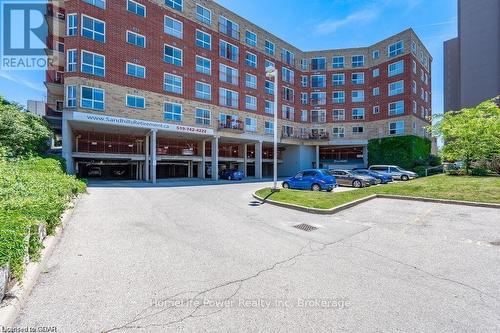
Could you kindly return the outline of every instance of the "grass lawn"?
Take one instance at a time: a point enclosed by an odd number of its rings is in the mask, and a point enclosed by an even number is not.
[[[280,202],[294,204],[312,208],[328,209],[374,194],[386,194],[443,199],[447,199],[479,202],[496,203],[500,204],[500,177],[482,177],[460,176],[450,176],[442,174],[428,177],[420,178],[406,182],[398,182],[391,184],[374,186],[357,190],[333,193],[292,190],[282,190],[269,196],[268,198]],[[261,197],[267,197],[271,192],[269,188],[258,190],[257,195]]]

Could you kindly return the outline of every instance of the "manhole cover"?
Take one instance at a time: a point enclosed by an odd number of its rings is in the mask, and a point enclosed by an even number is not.
[[[318,228],[308,224],[298,224],[300,225],[295,225],[294,227],[301,230],[308,232],[318,229]]]
[[[489,242],[491,245],[496,246],[500,246],[500,240],[496,240],[496,241]]]

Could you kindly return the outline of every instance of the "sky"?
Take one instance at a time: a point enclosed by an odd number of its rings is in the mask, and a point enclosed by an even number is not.
[[[432,70],[432,80],[433,114],[443,113],[443,41],[457,36],[457,0],[250,0],[216,0],[220,4],[304,51],[367,46],[408,28],[413,28],[433,57]],[[0,94],[10,100],[25,105],[27,100],[44,100],[46,95],[43,83],[45,75],[43,71],[0,71]]]

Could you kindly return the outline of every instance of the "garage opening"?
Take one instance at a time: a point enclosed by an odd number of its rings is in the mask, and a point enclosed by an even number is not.
[[[78,177],[99,180],[137,180],[141,179],[141,174],[143,166],[143,162],[131,161],[78,161],[76,164],[76,173]]]
[[[157,166],[157,178],[159,179],[182,178],[186,178],[190,177],[189,168],[191,163],[185,162],[159,162]]]

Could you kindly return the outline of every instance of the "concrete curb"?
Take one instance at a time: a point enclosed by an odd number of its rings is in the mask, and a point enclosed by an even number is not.
[[[36,283],[41,272],[46,266],[51,255],[62,236],[65,228],[71,218],[74,211],[79,201],[79,197],[75,197],[70,203],[68,208],[63,214],[61,218],[61,225],[56,230],[54,236],[47,236],[43,241],[44,248],[42,251],[40,261],[35,263],[28,263],[22,283],[17,282],[7,294],[10,298],[8,300],[4,300],[0,305],[0,332],[6,332],[11,328],[25,304],[32,290]]]
[[[463,201],[454,200],[438,199],[419,197],[414,197],[394,195],[378,194],[371,195],[330,209],[324,209],[314,208],[298,205],[285,203],[260,197],[254,192],[252,197],[262,202],[269,203],[276,206],[287,208],[309,213],[318,214],[335,214],[339,212],[353,207],[365,202],[378,198],[394,199],[399,200],[415,201],[459,205],[488,208],[500,209],[500,204]]]

